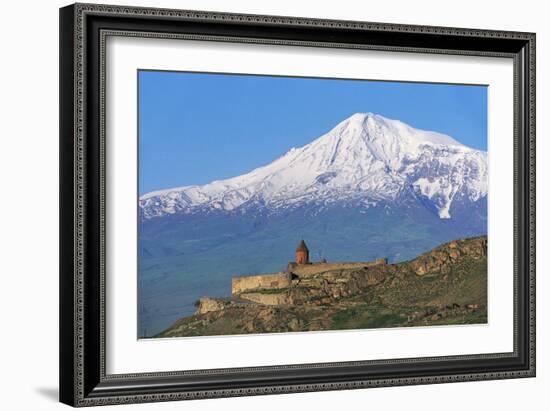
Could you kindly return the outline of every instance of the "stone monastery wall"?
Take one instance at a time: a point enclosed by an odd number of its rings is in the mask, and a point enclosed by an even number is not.
[[[282,272],[281,273],[261,275],[234,277],[232,279],[232,294],[239,294],[246,291],[265,289],[278,289],[290,287],[292,279],[291,274],[292,273]]]

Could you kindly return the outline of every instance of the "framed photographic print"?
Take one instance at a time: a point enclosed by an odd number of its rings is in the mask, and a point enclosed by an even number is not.
[[[535,34],[526,33],[83,4],[60,9],[60,147],[61,153],[60,398],[63,403],[80,406],[527,377],[535,376]]]

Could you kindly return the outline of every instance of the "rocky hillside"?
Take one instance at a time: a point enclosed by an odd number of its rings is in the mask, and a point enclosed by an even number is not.
[[[229,299],[203,298],[197,302],[197,310],[194,315],[182,318],[156,337],[173,337],[318,330],[371,328],[428,325],[485,323],[487,319],[487,236],[451,241],[410,261],[402,263],[340,269],[336,268],[308,277],[295,276],[290,287],[283,289],[270,289],[244,293]]]

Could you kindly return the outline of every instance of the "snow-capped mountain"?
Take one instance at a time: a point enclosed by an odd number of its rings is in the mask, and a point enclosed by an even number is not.
[[[231,276],[281,271],[294,257],[294,250],[300,239],[306,239],[312,259],[334,261],[368,261],[385,256],[391,262],[406,261],[451,240],[487,234],[487,153],[467,147],[448,136],[416,129],[399,121],[368,113],[352,115],[323,136],[302,147],[292,149],[271,163],[240,176],[199,186],[188,186],[150,193],[140,197],[139,253],[140,327],[159,332],[180,316],[194,312],[193,301],[204,295],[230,295]]]
[[[191,214],[209,212],[243,212],[259,208],[272,212],[305,205],[325,206],[349,202],[368,208],[384,203],[396,203],[413,199],[434,212],[442,219],[451,219],[453,203],[474,203],[487,196],[487,152],[467,147],[447,135],[416,129],[402,122],[370,113],[358,113],[344,120],[330,131],[303,147],[290,149],[286,154],[267,165],[240,176],[199,186],[187,186],[148,193],[140,198],[140,216],[145,220],[172,214]]]

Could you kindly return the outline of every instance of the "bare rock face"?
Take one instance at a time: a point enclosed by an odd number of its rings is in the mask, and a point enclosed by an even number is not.
[[[487,252],[487,239],[485,236],[466,240],[457,240],[443,245],[425,254],[410,262],[410,266],[417,276],[422,276],[428,273],[438,272],[447,273],[449,266],[464,257],[471,258],[475,260],[486,258]]]
[[[211,312],[220,311],[224,309],[224,305],[223,302],[221,302],[215,299],[206,297],[204,297],[199,300],[199,303],[198,308],[196,314],[203,314]]]

